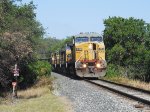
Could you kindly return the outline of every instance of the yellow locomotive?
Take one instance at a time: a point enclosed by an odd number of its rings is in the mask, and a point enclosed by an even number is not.
[[[105,46],[103,40],[103,38],[97,33],[93,33],[93,32],[91,33],[81,33],[73,37],[73,41],[72,44],[67,44],[63,50],[53,53],[51,53],[51,61],[50,61],[53,67],[53,69],[54,71],[66,74],[79,76],[82,77],[98,77],[105,76],[105,75],[107,64],[105,60]]]

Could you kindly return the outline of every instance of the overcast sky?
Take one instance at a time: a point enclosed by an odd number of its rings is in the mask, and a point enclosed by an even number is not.
[[[150,1],[148,0],[33,0],[34,4],[37,5],[36,14],[37,12],[37,20],[40,21],[46,30],[47,34],[45,35],[48,36],[55,37],[60,39],[65,38],[69,36],[75,35],[81,32],[99,32],[101,35],[104,29],[103,20],[109,18],[107,17],[117,16],[126,17],[124,18],[132,17],[142,19],[149,23],[150,23]],[[28,3],[32,0],[22,0],[23,3]]]

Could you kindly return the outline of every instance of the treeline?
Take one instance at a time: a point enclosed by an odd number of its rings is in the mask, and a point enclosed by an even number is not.
[[[131,18],[113,17],[108,17],[110,18],[104,20],[105,29],[104,32],[104,40],[106,47],[106,55],[108,64],[107,75],[111,77],[113,76],[117,76],[121,75],[122,76],[126,76],[130,78],[143,80],[144,81],[150,81],[150,24],[146,23],[145,21],[141,19],[137,19],[130,17]]]
[[[41,42],[43,41],[44,29],[40,23],[36,20],[36,13],[33,11],[36,9],[35,5],[31,2],[27,4],[23,4],[18,1],[20,0],[1,0],[0,3],[0,91],[5,88],[5,89],[9,89],[11,85],[11,82],[14,81],[13,70],[16,63],[18,64],[20,71],[19,70],[20,75],[18,80],[20,85],[19,87],[23,87],[23,88],[34,83],[38,76],[41,72],[44,74],[50,74],[50,69],[46,70],[48,71],[44,71],[40,70],[40,65],[43,67],[45,64],[47,68],[51,68],[49,64],[45,62],[38,62],[38,50],[41,46],[42,44]],[[36,67],[36,63],[41,64],[37,66]]]
[[[73,37],[68,37],[64,39],[58,39],[54,37],[46,37],[48,38],[44,38],[41,43],[43,44],[40,45],[40,49],[38,51],[40,52],[38,53],[42,55],[38,58],[42,58],[43,56],[42,54],[46,54],[46,56],[44,56],[45,58],[49,58],[50,54],[48,53],[53,52],[55,52],[60,50],[64,48],[65,46],[65,44],[73,42],[72,41]]]

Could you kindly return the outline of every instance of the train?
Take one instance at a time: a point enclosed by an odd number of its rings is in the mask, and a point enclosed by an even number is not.
[[[53,71],[56,72],[64,74],[66,74],[81,77],[96,77],[96,78],[100,77],[104,77],[106,74],[107,63],[105,59],[105,47],[104,43],[103,38],[99,33],[92,32],[89,32],[85,33],[80,33],[76,35],[72,36],[72,42],[65,45],[64,48],[58,51],[50,53],[50,62],[52,66]]]

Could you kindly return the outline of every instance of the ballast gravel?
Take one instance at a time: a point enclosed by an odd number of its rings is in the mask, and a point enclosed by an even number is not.
[[[52,83],[54,83],[54,93],[55,95],[64,96],[68,98],[71,102],[73,104],[71,104],[74,111],[75,112],[145,112],[141,109],[137,108],[134,107],[134,103],[128,100],[110,92],[101,88],[96,87],[88,83],[81,80],[75,80],[69,77],[64,76],[56,73],[51,73],[53,74],[51,75],[56,77],[56,80]]]

